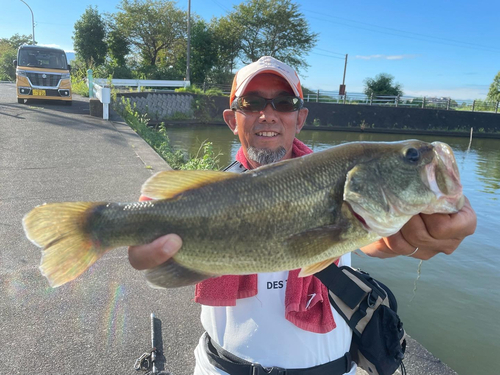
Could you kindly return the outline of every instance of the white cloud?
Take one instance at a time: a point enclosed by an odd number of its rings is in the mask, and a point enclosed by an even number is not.
[[[369,60],[394,60],[411,59],[416,57],[418,55],[386,55],[378,54],[376,55],[369,55],[365,56],[361,55],[356,55],[355,57],[356,59]]]

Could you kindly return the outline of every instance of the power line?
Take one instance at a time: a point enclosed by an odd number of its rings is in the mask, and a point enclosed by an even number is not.
[[[222,9],[227,12],[229,12],[229,9],[222,5],[218,2],[215,0],[210,0]]]
[[[315,49],[326,52],[333,54],[339,55],[341,56],[345,56],[345,53],[341,53],[335,52],[328,50],[317,47]]]
[[[306,12],[317,14],[327,17],[341,20],[353,23],[364,25],[366,27],[360,26],[356,26],[348,23],[336,21],[333,20],[310,16],[310,18],[317,19],[325,22],[334,23],[354,28],[390,35],[402,37],[410,39],[418,40],[464,48],[468,48],[486,51],[489,52],[500,52],[500,49],[497,49],[477,44],[450,39],[437,36],[431,36],[403,30],[385,27],[335,16],[309,10],[303,10]],[[380,28],[385,30],[376,30]],[[407,34],[409,34],[415,35],[413,36]]]
[[[320,53],[314,52],[310,52],[310,53],[321,56],[337,59],[344,60],[345,58],[346,57],[343,58],[335,56],[328,55]],[[345,54],[343,55],[345,56]]]

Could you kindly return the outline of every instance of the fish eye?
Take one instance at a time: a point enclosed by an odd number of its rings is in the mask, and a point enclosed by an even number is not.
[[[414,162],[415,162],[419,161],[420,157],[420,152],[415,148],[408,148],[405,153],[405,157],[407,161]]]

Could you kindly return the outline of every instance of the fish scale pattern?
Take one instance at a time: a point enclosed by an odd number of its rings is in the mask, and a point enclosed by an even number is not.
[[[186,118],[193,118],[193,112],[192,105],[194,99],[192,95],[176,93],[149,93],[145,96],[127,96],[133,109],[135,107],[138,112],[142,114],[147,114],[149,119],[159,121],[165,120],[181,114]],[[117,107],[123,107],[122,103],[118,100]]]

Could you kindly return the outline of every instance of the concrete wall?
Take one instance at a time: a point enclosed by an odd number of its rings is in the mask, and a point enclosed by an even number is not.
[[[309,109],[307,124],[338,127],[344,127],[396,129],[433,130],[469,131],[472,126],[475,132],[500,132],[500,113],[468,112],[463,111],[413,108],[358,105],[306,102],[304,106]]]
[[[228,97],[212,97],[204,96],[198,97],[198,109],[193,105],[197,95],[189,93],[159,92],[132,92],[117,94],[117,101],[115,105],[119,107],[123,106],[121,98],[129,99],[132,106],[136,106],[137,111],[143,114],[147,114],[151,123],[166,122],[180,120],[195,120],[198,122],[223,121],[222,112],[229,107],[228,101]]]
[[[376,106],[307,102],[304,105],[309,109],[309,113],[306,125],[314,126],[371,130],[386,130],[451,131],[469,133],[472,126],[475,134],[482,133],[487,136],[488,133],[500,132],[500,113],[470,112],[450,110]],[[189,93],[163,93],[133,92],[118,94],[118,98],[122,97],[129,98],[132,104],[135,103],[137,110],[142,113],[147,113],[152,122],[179,120],[179,114],[185,115],[184,119],[189,119],[200,122],[222,122],[222,112],[229,107],[228,96],[210,97],[202,96],[197,109],[192,108],[196,96]]]
[[[153,121],[160,121],[168,118],[179,117],[192,118],[193,114],[192,103],[194,99],[194,95],[189,93],[175,93],[135,92],[129,93],[121,93],[117,95],[117,102],[115,105],[119,108],[123,105],[121,99],[122,97],[130,100],[130,104],[141,114],[147,114],[149,119]]]

